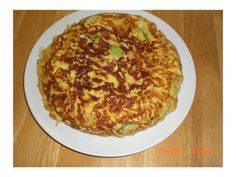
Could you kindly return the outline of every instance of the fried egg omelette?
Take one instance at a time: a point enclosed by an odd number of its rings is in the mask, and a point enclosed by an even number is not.
[[[54,37],[52,42],[47,48],[40,50],[40,57],[37,62],[38,80],[39,89],[42,95],[42,99],[45,107],[48,111],[50,116],[58,122],[63,122],[68,125],[81,131],[102,136],[113,136],[122,137],[128,135],[132,135],[137,132],[152,126],[165,118],[167,114],[175,110],[177,105],[177,98],[183,79],[182,68],[179,56],[176,48],[157,27],[155,24],[142,17],[137,15],[113,13],[103,13],[85,18],[78,22],[67,26],[63,33]]]

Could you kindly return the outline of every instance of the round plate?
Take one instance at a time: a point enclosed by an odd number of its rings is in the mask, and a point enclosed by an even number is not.
[[[66,16],[54,24],[43,33],[34,46],[29,56],[25,70],[24,83],[26,98],[31,111],[36,120],[39,124],[49,135],[62,144],[76,151],[96,156],[101,156],[110,157],[130,155],[147,149],[157,144],[162,141],[175,131],[178,128],[185,118],[191,106],[194,97],[196,81],[195,70],[191,55],[187,47],[184,42],[176,32],[166,23],[157,17],[143,11],[78,11]],[[139,15],[155,23],[157,26],[176,47],[180,56],[184,78],[178,98],[178,104],[176,110],[168,115],[163,121],[152,127],[139,132],[132,136],[127,136],[123,138],[111,137],[102,137],[81,132],[68,126],[63,123],[56,124],[56,121],[49,117],[49,113],[44,107],[41,95],[37,86],[38,82],[37,69],[37,61],[40,47],[47,47],[52,41],[53,36],[57,35],[63,32],[67,25],[75,22],[79,22],[82,18],[104,12],[126,13]]]

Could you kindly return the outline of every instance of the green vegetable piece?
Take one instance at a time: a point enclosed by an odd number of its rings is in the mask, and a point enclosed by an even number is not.
[[[99,33],[97,33],[93,35],[92,34],[91,39],[93,42],[100,38],[100,37]]]
[[[146,31],[144,29],[140,29],[142,33],[142,34],[146,41],[148,39],[148,35]]]
[[[144,38],[146,39],[144,40],[148,39],[148,34],[143,30],[141,30]]]
[[[120,47],[116,45],[112,45],[110,49],[109,50],[109,54],[113,56],[111,57],[114,57],[117,61],[122,55],[123,51]]]
[[[125,128],[122,129],[122,134],[123,132],[126,136],[127,135],[134,132],[139,126],[138,124],[132,123],[133,124],[129,124],[123,127]]]

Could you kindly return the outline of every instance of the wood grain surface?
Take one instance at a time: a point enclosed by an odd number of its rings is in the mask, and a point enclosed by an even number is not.
[[[90,166],[135,166],[139,167],[148,166],[223,166],[223,129],[222,76],[223,72],[222,67],[222,31],[223,11],[148,11],[159,17],[165,21],[176,30],[186,43],[192,55],[196,67],[197,83],[195,98],[191,110],[182,125],[171,135],[166,139],[157,145],[147,150],[134,155],[124,157],[112,158],[103,158],[86,155],[73,151],[56,142],[41,129],[34,119],[26,103],[23,86],[23,78],[24,68],[29,54],[34,44],[43,32],[56,21],[73,11],[14,11],[14,162],[13,166],[75,166],[79,167]]]

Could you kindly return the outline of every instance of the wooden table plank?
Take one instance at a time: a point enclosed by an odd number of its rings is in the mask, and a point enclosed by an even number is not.
[[[223,139],[222,132],[223,128],[222,91],[223,68],[222,51],[223,29],[222,27],[223,11],[148,11],[161,18],[174,28],[184,40],[189,48],[193,57],[196,69],[197,79],[197,85],[195,98],[191,109],[183,124],[171,135],[166,139],[157,145],[143,152],[125,157],[111,158],[101,158],[82,154],[69,149],[61,145],[50,137],[41,129],[32,116],[26,103],[23,87],[23,74],[26,61],[32,47],[42,33],[57,20],[73,11],[14,11],[14,166],[116,166],[208,166],[222,166],[223,162]]]

